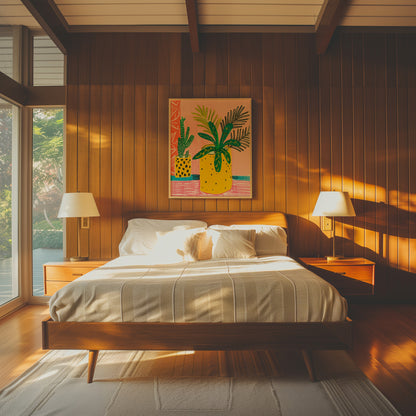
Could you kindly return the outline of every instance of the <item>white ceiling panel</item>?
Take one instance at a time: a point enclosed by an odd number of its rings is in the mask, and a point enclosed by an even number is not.
[[[32,28],[38,28],[40,27],[36,20],[32,16],[25,6],[21,2],[20,0],[0,0],[0,25],[23,25]]]
[[[74,0],[56,0],[57,5],[69,25],[185,25],[188,23],[186,10],[186,5],[184,0],[162,0],[153,2],[140,0],[119,1],[96,0],[85,2]]]
[[[416,0],[351,0],[347,9],[345,15],[340,24],[344,26],[416,26]]]
[[[236,2],[230,3],[226,2],[222,3],[210,0],[201,0],[198,5],[198,9],[199,23],[203,25],[263,25],[314,25],[321,8],[321,4],[288,4],[278,4],[278,2],[271,3],[241,2]]]
[[[118,25],[145,25],[143,26],[152,25],[187,25],[188,21],[186,16],[176,16],[144,15],[131,16],[127,15],[117,15],[113,16],[69,16],[67,20],[70,26],[76,26],[83,25],[87,26],[102,25],[107,26]]]

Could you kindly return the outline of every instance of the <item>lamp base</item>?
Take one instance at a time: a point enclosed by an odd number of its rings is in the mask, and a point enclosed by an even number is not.
[[[77,257],[70,257],[69,259],[71,262],[86,261],[88,260],[88,257],[81,257],[75,256]]]
[[[340,260],[345,258],[342,256],[326,256],[327,263],[328,262]]]

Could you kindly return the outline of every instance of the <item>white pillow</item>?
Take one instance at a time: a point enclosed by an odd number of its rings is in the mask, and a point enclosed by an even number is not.
[[[255,246],[257,256],[278,255],[287,255],[287,235],[285,229],[279,226],[270,225],[248,224],[237,224],[229,226],[222,225],[216,224],[218,225],[211,225],[208,229],[224,230],[228,229],[251,230],[255,230],[256,233]]]
[[[157,232],[165,232],[177,229],[205,228],[208,226],[205,222],[197,220],[157,220],[151,219],[140,218],[129,220],[127,229],[119,245],[119,252],[120,256],[126,255],[143,254],[149,254],[156,243],[157,239]]]
[[[178,229],[166,232],[157,232],[157,241],[150,253],[151,254],[170,261],[194,261],[198,260],[198,255],[199,241],[205,233],[205,228],[197,228],[193,229]]]
[[[277,255],[287,255],[287,235],[285,229],[279,226],[269,225],[248,224],[240,225],[231,225],[231,229],[254,229],[256,232],[255,248],[258,256]]]
[[[256,234],[254,230],[231,230],[233,229],[216,230],[211,228],[206,233],[212,237],[212,259],[221,258],[242,258],[242,259],[255,257],[256,253],[254,243]]]

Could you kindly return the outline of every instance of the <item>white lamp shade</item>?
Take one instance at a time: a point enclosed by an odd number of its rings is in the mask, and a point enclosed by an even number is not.
[[[77,217],[96,217],[100,215],[97,208],[94,198],[92,193],[80,192],[74,193],[64,193],[61,204],[58,214],[58,218]]]
[[[320,194],[316,203],[312,216],[344,217],[355,216],[356,214],[348,193],[349,192],[324,191],[319,193]]]

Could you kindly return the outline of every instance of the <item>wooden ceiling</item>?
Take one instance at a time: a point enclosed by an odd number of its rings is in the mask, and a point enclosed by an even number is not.
[[[184,26],[188,24],[185,0],[53,0],[71,30],[78,31],[96,30],[99,26],[106,26],[106,31],[111,30],[111,26],[154,26]],[[315,26],[320,12],[326,0],[196,0],[198,15],[198,25],[203,26]],[[343,26],[416,26],[416,0],[349,0],[345,14],[339,24]],[[40,26],[20,0],[0,0],[0,25],[23,25],[33,28]],[[38,4],[43,0],[37,0]]]
[[[409,27],[416,26],[416,0],[154,0],[0,0],[0,25],[23,25],[33,29],[49,25],[52,32],[58,31],[57,38],[62,37],[61,42],[65,43],[65,36],[74,32],[121,31],[190,31],[193,51],[198,51],[198,32],[263,32],[267,31],[282,32],[309,32],[317,34],[317,38],[330,37],[337,26],[372,27]]]

